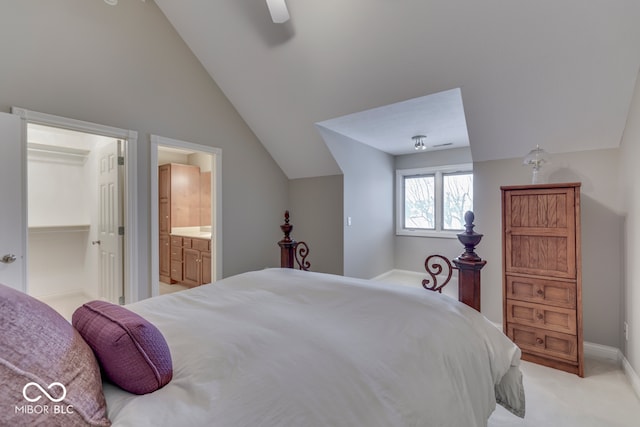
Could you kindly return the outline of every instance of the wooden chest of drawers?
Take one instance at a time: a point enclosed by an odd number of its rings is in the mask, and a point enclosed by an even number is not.
[[[584,375],[583,358],[581,280],[580,220],[580,183],[501,187],[502,193],[504,324],[505,333],[520,347],[526,360],[574,373],[580,376]]]

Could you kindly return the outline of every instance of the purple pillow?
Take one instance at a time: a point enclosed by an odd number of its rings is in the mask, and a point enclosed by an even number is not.
[[[160,389],[172,379],[172,361],[168,346],[163,336],[155,326],[137,314],[121,306],[98,300],[87,303],[77,309],[72,316],[72,323],[93,350],[107,379],[126,391],[136,394],[145,394]]]
[[[22,425],[109,426],[99,367],[93,352],[71,324],[49,306],[15,289],[0,285],[0,425],[15,426]]]

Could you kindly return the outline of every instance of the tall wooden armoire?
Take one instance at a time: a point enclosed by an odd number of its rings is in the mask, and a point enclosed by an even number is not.
[[[584,376],[583,348],[580,217],[580,183],[502,186],[503,288],[504,331],[522,350],[522,359]]]

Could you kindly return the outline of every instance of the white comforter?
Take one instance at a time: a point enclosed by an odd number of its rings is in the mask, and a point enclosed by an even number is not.
[[[524,400],[519,364],[520,350],[479,313],[452,299],[429,291],[336,276],[285,269],[269,269],[233,276],[213,284],[140,302],[127,306],[156,325],[166,338],[173,356],[174,377],[167,386],[151,394],[135,396],[106,383],[105,388],[109,416],[115,426],[315,427],[440,426],[464,427],[485,426],[498,398],[523,416]]]

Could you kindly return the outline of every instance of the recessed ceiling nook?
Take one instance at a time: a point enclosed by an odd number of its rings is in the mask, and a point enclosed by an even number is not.
[[[462,97],[461,88],[447,90],[331,119],[317,123],[317,125],[394,156],[438,150],[469,147],[469,140]]]

